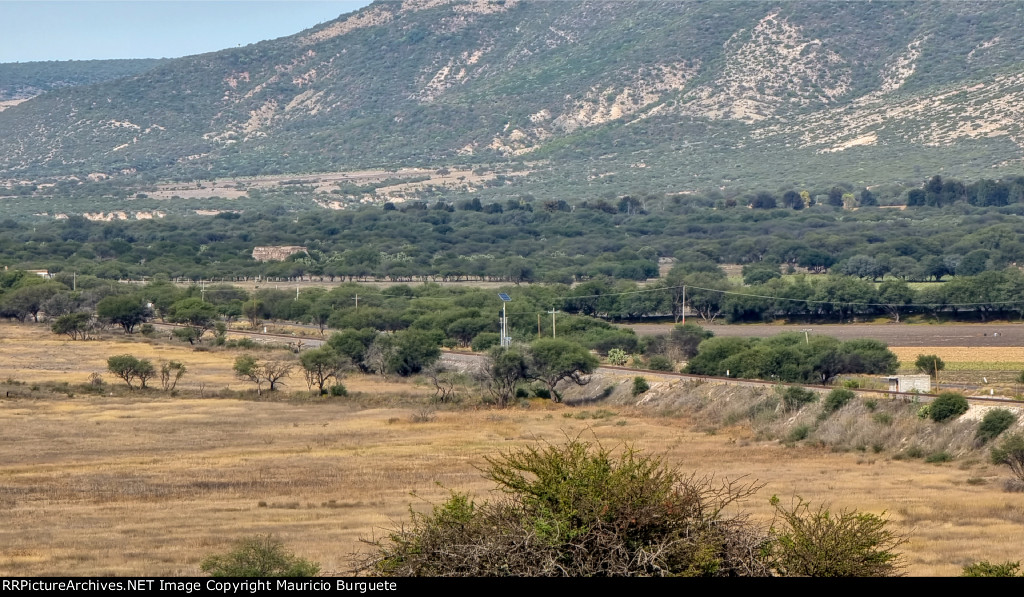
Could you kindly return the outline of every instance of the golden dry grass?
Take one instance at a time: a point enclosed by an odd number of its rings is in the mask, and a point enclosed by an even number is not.
[[[6,524],[0,530],[0,575],[72,574],[165,575],[197,574],[201,557],[228,548],[231,540],[247,534],[274,532],[295,552],[321,562],[326,571],[346,571],[363,538],[406,520],[409,505],[421,509],[444,498],[448,489],[471,490],[485,498],[489,488],[478,469],[485,456],[536,441],[556,442],[581,433],[611,446],[629,442],[687,470],[719,477],[756,479],[768,485],[743,507],[764,521],[769,517],[768,497],[799,495],[813,502],[890,513],[895,524],[912,537],[905,549],[913,575],[955,575],[963,564],[980,559],[1019,559],[1024,532],[1024,511],[1018,495],[1001,491],[1000,471],[982,462],[938,466],[853,453],[837,454],[770,443],[734,442],[736,435],[724,431],[712,436],[687,430],[680,419],[638,417],[622,411],[612,418],[583,420],[560,416],[568,407],[502,411],[440,412],[431,423],[412,423],[413,408],[357,410],[342,403],[304,405],[216,400],[128,400],[109,398],[0,402],[0,421],[7,439],[0,448],[0,504]]]
[[[130,337],[117,334],[100,340],[75,341],[51,333],[46,326],[0,324],[0,373],[3,377],[31,383],[52,381],[76,384],[85,383],[92,372],[102,374],[109,383],[124,383],[107,371],[106,359],[112,355],[129,353],[136,357],[151,359],[158,367],[161,360],[175,360],[183,362],[190,371],[182,381],[183,389],[197,389],[201,382],[212,388],[230,387],[243,390],[246,384],[234,378],[232,371],[233,360],[238,353],[226,352],[196,352],[188,344],[149,342],[137,335]]]
[[[141,359],[150,359],[158,369],[162,361],[176,360],[183,363],[189,369],[176,388],[183,393],[200,393],[201,388],[207,393],[225,388],[233,390],[249,390],[255,387],[252,383],[238,379],[233,372],[233,361],[246,350],[197,350],[189,344],[177,341],[148,340],[137,334],[126,336],[118,332],[104,335],[100,340],[74,341],[50,332],[46,325],[23,325],[4,323],[0,325],[0,380],[11,379],[25,383],[64,382],[74,385],[86,383],[91,373],[99,373],[108,384],[126,389],[124,381],[107,371],[107,357],[120,354],[130,354]],[[383,381],[377,377],[350,375],[343,382],[350,391],[382,395],[394,393],[428,395],[426,388],[411,388],[409,384]],[[284,390],[295,391],[307,389],[297,369],[285,382]],[[250,351],[259,358],[290,358],[286,350],[265,351]],[[159,386],[159,379],[150,381],[150,386]]]
[[[724,478],[758,480],[767,486],[742,507],[762,522],[770,520],[769,496],[800,496],[812,502],[889,514],[895,525],[911,539],[904,549],[912,575],[957,575],[964,564],[979,560],[1019,560],[1024,539],[1024,509],[1019,494],[1004,493],[1001,482],[1009,473],[979,459],[936,465],[860,452],[836,453],[755,440],[747,427],[718,429],[715,434],[696,432],[683,418],[647,416],[609,405],[582,410],[535,400],[530,409],[439,411],[431,422],[413,423],[429,392],[423,385],[376,385],[382,394],[403,392],[410,407],[358,409],[345,399],[314,403],[256,402],[221,399],[175,399],[156,394],[120,396],[0,400],[0,514],[0,575],[196,575],[203,556],[227,549],[235,538],[254,533],[276,533],[295,553],[320,562],[326,572],[347,572],[360,540],[407,520],[409,506],[423,510],[455,490],[469,490],[486,499],[490,487],[479,472],[486,456],[538,441],[557,442],[581,433],[606,445],[632,444],[685,470]],[[186,345],[155,346],[104,341],[67,343],[40,332],[28,337],[0,325],[0,378],[47,381],[61,375],[78,384],[111,353],[124,352],[185,360],[196,376],[210,375],[211,383],[245,384],[227,379],[235,353],[192,353]],[[35,365],[26,353],[48,361]],[[374,379],[357,380],[372,390]]]

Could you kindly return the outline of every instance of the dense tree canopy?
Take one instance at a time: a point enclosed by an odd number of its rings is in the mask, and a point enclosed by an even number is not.
[[[843,342],[827,336],[815,336],[808,338],[803,334],[791,333],[762,339],[729,337],[711,338],[701,343],[697,354],[688,363],[686,372],[694,374],[775,380],[787,382],[828,384],[838,375],[852,373],[866,373],[889,374],[895,372],[898,362],[897,357],[881,343],[874,340],[862,339]]]

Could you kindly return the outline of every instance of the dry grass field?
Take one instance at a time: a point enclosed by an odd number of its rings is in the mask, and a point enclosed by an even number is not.
[[[45,325],[20,325],[0,324],[0,378],[9,378],[30,383],[51,382],[85,383],[92,372],[101,373],[110,384],[123,383],[107,371],[106,359],[112,355],[129,353],[137,357],[150,359],[158,366],[160,360],[177,360],[183,362],[190,370],[182,382],[182,389],[197,389],[202,382],[211,388],[219,389],[226,386],[244,389],[244,383],[233,378],[231,370],[235,354],[227,352],[195,352],[183,343],[173,344],[146,341],[137,334],[131,338],[118,334],[101,340],[75,341],[51,333]]]
[[[685,470],[720,478],[757,480],[766,486],[741,507],[760,521],[770,521],[769,498],[800,496],[814,503],[885,513],[911,541],[903,547],[911,576],[957,575],[964,564],[983,559],[998,561],[1024,559],[1024,501],[1019,493],[1004,493],[1002,480],[1010,473],[976,458],[938,464],[855,451],[842,453],[757,440],[745,426],[700,433],[684,417],[664,417],[612,406],[600,417],[586,417],[587,410],[535,400],[528,409],[442,409],[423,417],[430,392],[422,384],[387,384],[367,378],[345,380],[355,397],[321,401],[248,401],[218,398],[173,398],[158,392],[99,396],[27,393],[27,397],[0,399],[0,575],[196,575],[203,556],[228,549],[233,539],[256,533],[275,533],[297,554],[320,562],[325,572],[348,572],[353,554],[366,546],[359,541],[408,520],[408,508],[424,509],[444,498],[449,490],[469,490],[486,500],[489,488],[479,469],[487,455],[541,441],[555,442],[581,434],[609,446],[630,443]],[[247,387],[229,376],[234,352],[193,352],[186,346],[117,341],[65,342],[35,326],[29,340],[22,326],[0,325],[0,380],[84,382],[90,371],[103,371],[105,355],[124,353],[185,361],[191,370],[182,385],[190,396],[197,379],[208,379],[209,387]]]
[[[225,389],[241,391],[254,389],[253,383],[235,378],[232,368],[235,358],[244,352],[251,352],[259,358],[289,358],[288,350],[256,351],[224,350],[196,350],[184,342],[147,339],[138,334],[129,337],[115,331],[100,339],[85,341],[71,341],[67,337],[53,334],[46,325],[32,325],[0,324],[0,380],[11,379],[29,384],[53,382],[75,385],[86,383],[92,373],[99,373],[116,392],[127,388],[122,380],[107,371],[106,358],[120,354],[131,354],[141,359],[150,359],[158,369],[161,362],[175,360],[183,363],[189,370],[176,387],[183,394],[207,395]],[[383,382],[380,378],[356,375],[345,379],[345,385],[350,391],[368,393],[382,396],[396,394],[429,395],[425,387],[414,387],[406,383]],[[297,370],[286,381],[285,389],[289,391],[305,390],[306,386]],[[159,387],[159,379],[149,381],[149,385]]]

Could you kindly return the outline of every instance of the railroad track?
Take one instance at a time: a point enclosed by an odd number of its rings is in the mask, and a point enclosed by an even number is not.
[[[727,383],[732,385],[761,387],[782,386],[796,386],[808,389],[830,391],[837,386],[792,383],[787,382],[689,374],[667,371],[650,370],[608,365],[601,365],[598,370],[614,371],[632,374],[642,374],[697,381]],[[324,340],[315,338],[244,330],[229,330],[233,334],[287,340],[291,343],[298,343],[299,348],[305,347],[312,348],[323,345]],[[892,399],[901,399],[909,401],[932,402],[939,394],[930,394],[871,389],[851,388],[855,393],[880,395]],[[1024,403],[1011,398],[999,397],[967,396],[969,403],[981,404],[1016,405],[1024,407]],[[443,354],[450,359],[472,362],[480,362],[487,358],[482,355],[443,350]],[[167,328],[184,327],[177,324],[162,323],[154,325]]]
[[[744,386],[795,386],[804,388],[829,391],[834,389],[838,386],[831,386],[764,380],[757,380],[715,376],[700,375],[661,371],[637,369],[617,366],[603,365],[599,369],[636,373],[640,373],[700,381],[712,381]],[[938,397],[938,394],[931,394],[871,389],[851,388],[851,390],[859,394],[874,394],[883,395],[890,398],[900,398],[910,401],[918,400],[924,402],[929,402]],[[1011,398],[997,397],[967,396],[968,401],[981,404],[987,403],[996,404],[1015,404],[1024,407],[1024,403]]]

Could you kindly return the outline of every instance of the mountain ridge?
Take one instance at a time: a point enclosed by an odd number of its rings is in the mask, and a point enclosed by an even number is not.
[[[539,185],[557,181],[567,192],[616,179],[618,185],[645,184],[660,191],[816,182],[828,173],[865,185],[911,179],[934,173],[976,177],[1020,174],[1024,93],[1024,34],[1011,24],[1024,21],[1024,7],[1018,3],[920,2],[561,2],[422,0],[415,2],[380,2],[294,35],[234,49],[173,60],[126,79],[48,93],[0,113],[0,176],[7,178],[92,173],[181,179],[378,167],[507,164],[528,160],[546,165],[529,178]]]

